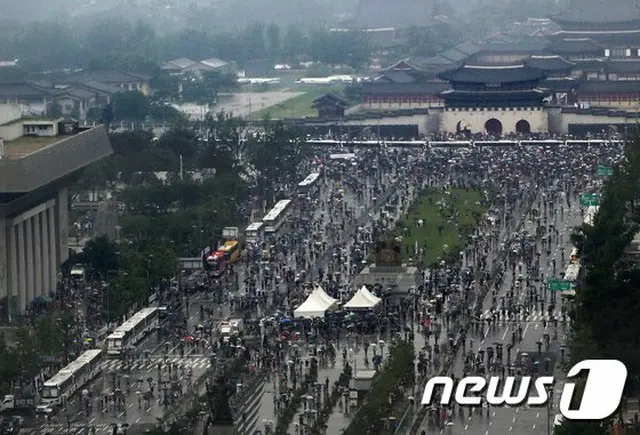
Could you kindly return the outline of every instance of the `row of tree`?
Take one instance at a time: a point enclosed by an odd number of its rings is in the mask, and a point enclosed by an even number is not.
[[[0,30],[0,35],[5,43],[0,49],[0,59],[19,59],[19,64],[25,71],[36,73],[82,67],[115,68],[136,72],[155,73],[162,61],[185,57],[198,61],[213,57],[244,63],[249,60],[270,59],[277,61],[293,62],[302,55],[314,60],[335,64],[363,65],[371,53],[372,45],[365,32],[334,32],[324,29],[311,30],[293,26],[283,30],[278,25],[256,22],[235,33],[217,33],[188,29],[181,30],[177,33],[161,36],[147,23],[140,21],[133,25],[124,20],[114,18],[98,20],[89,29],[78,29],[57,22],[41,22],[24,25],[5,25]],[[57,41],[52,46],[49,41]]]
[[[76,356],[80,343],[79,331],[72,312],[57,310],[40,317],[33,323],[21,326],[4,334],[0,334],[0,391],[9,392],[21,387],[25,390],[32,389],[33,380],[40,372],[44,368],[48,366],[56,369],[68,362]]]
[[[580,254],[583,277],[572,302],[572,330],[570,346],[570,365],[585,359],[608,358],[621,360],[627,367],[629,373],[626,397],[637,396],[638,378],[640,374],[640,319],[637,314],[637,309],[640,305],[640,266],[626,251],[640,227],[640,194],[637,187],[640,183],[640,137],[637,133],[626,145],[626,159],[615,169],[612,177],[606,182],[602,193],[601,206],[592,226],[584,225],[573,234],[572,239]],[[564,435],[584,435],[609,433],[606,424],[602,427],[600,422],[583,422],[566,420],[554,433]],[[578,381],[578,390],[584,388],[584,377]],[[610,422],[616,421],[621,414],[612,417]],[[573,397],[580,397],[580,392]]]
[[[177,256],[198,256],[203,248],[218,243],[223,227],[243,225],[247,221],[249,209],[272,203],[279,198],[279,187],[298,181],[298,169],[310,149],[300,140],[297,131],[279,122],[269,122],[259,134],[246,135],[243,121],[223,113],[206,117],[204,121],[167,132],[156,141],[149,132],[129,132],[110,135],[115,154],[86,169],[76,189],[98,191],[111,190],[121,205],[120,242],[118,246],[103,238],[90,242],[84,250],[84,255],[73,260],[88,264],[101,279],[111,282],[107,296],[109,317],[113,319],[123,314],[129,307],[146,299],[152,288],[175,276]],[[159,179],[159,173],[166,174],[166,179]]]

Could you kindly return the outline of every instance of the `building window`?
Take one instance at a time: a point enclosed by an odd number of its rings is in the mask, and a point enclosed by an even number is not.
[[[625,55],[628,57],[632,56],[631,55],[631,49],[626,49],[625,51]]]
[[[604,55],[606,56],[604,57],[610,57],[611,55],[610,49],[605,49]]]

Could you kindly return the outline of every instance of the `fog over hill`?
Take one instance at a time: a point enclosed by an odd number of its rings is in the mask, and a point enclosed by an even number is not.
[[[215,32],[242,29],[252,22],[272,22],[282,26],[294,24],[312,27],[349,23],[357,27],[402,27],[426,25],[435,14],[469,19],[486,16],[501,15],[510,10],[509,17],[515,20],[531,17],[548,15],[551,8],[556,9],[569,0],[403,0],[394,2],[386,0],[48,0],[45,8],[38,0],[0,0],[0,20],[23,23],[28,21],[51,20],[62,22],[71,22],[76,26],[83,27],[100,18],[117,17],[133,22],[142,19],[154,27],[158,33],[172,32],[185,28]]]

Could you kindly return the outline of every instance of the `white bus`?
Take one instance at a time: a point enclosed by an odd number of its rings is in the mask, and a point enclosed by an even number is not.
[[[159,311],[158,307],[148,307],[139,311],[117,328],[107,338],[107,356],[120,356],[123,350],[130,346],[134,346],[138,343],[148,334],[159,327]]]
[[[52,411],[56,407],[64,405],[76,392],[99,374],[102,369],[102,350],[98,349],[92,349],[84,352],[75,360],[66,366],[50,379],[44,383],[41,395],[42,401],[37,407],[37,412],[42,413],[47,413]]]
[[[255,245],[259,244],[263,238],[263,234],[264,226],[263,222],[252,222],[245,230],[245,238],[247,243]]]
[[[265,233],[270,234],[277,233],[280,228],[285,221],[288,217],[290,210],[291,200],[281,200],[264,216],[263,220]]]
[[[302,181],[298,185],[298,195],[303,198],[309,196],[314,196],[319,189],[319,183],[320,174],[315,172],[310,174]]]

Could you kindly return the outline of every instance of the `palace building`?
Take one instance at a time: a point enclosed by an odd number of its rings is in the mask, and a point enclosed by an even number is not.
[[[451,132],[476,132],[483,131],[497,135],[507,132],[529,133],[549,130],[546,113],[543,109],[543,101],[548,93],[538,87],[545,76],[542,71],[522,64],[506,66],[483,66],[467,65],[439,74],[440,78],[451,83],[451,89],[442,92],[441,96],[445,101],[445,108],[440,121],[440,129]]]
[[[569,124],[597,122],[589,113],[598,113],[597,124],[607,125],[602,113],[611,113],[618,125],[627,119],[638,119],[634,111],[640,111],[640,11],[635,0],[617,0],[614,5],[604,0],[575,0],[566,12],[550,17],[554,30],[542,32],[514,41],[490,41],[484,44],[463,44],[428,60],[403,59],[384,70],[375,79],[360,84],[361,111],[382,111],[387,113],[412,109],[428,110],[429,122],[419,122],[430,131],[510,132],[565,131]],[[488,123],[492,118],[500,122]]]

